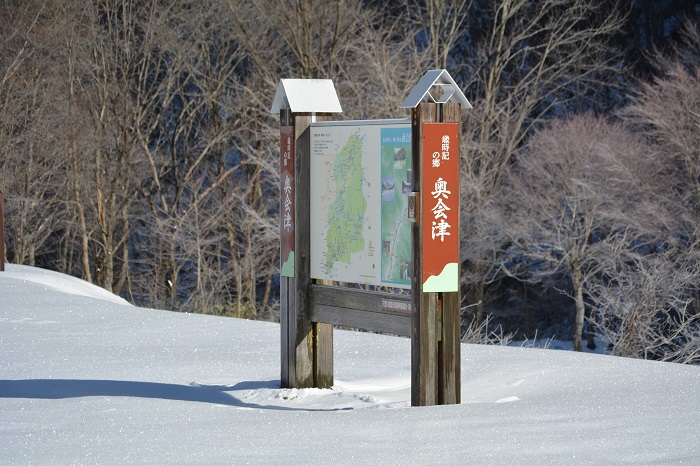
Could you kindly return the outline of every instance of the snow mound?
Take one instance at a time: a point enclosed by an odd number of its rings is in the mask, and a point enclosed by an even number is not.
[[[58,292],[88,297],[123,305],[131,305],[128,301],[98,286],[88,283],[83,280],[57,272],[47,270],[29,266],[12,264],[5,264],[5,272],[0,273],[0,278],[9,278],[37,284]]]

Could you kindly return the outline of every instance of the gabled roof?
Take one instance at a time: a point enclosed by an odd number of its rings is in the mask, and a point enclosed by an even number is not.
[[[278,85],[274,101],[270,113],[279,113],[281,109],[289,109],[295,113],[342,113],[342,109],[339,102],[332,80],[328,79],[281,79]]]
[[[471,105],[447,71],[444,69],[439,70],[429,70],[414,88],[409,95],[401,105],[400,108],[415,108],[420,102],[424,101],[441,103],[452,102],[461,104],[463,108],[472,109]],[[436,100],[430,93],[430,89],[434,86],[440,86],[443,90],[442,96]]]

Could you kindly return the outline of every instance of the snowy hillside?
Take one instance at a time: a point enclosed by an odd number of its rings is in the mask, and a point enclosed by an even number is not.
[[[337,330],[335,342],[335,387],[331,390],[284,390],[279,388],[279,326],[275,324],[137,308],[76,279],[36,269],[9,265],[7,272],[0,272],[0,464],[369,464],[610,464],[615,463],[700,464],[700,368],[561,351],[463,345],[462,352],[462,405],[410,409],[410,340]]]

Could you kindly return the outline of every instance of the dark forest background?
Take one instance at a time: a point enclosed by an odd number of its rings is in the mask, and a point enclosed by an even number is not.
[[[393,2],[297,0],[151,0],[0,0],[0,189],[6,197],[6,248],[9,262],[39,266],[84,278],[141,306],[270,320],[279,319],[279,136],[277,116],[268,113],[280,78],[333,78],[347,119],[399,118],[409,114],[398,107],[427,69],[446,68],[475,107],[463,114],[461,160],[463,330],[465,341],[484,341],[510,334],[517,338],[550,337],[573,340],[575,350],[602,340],[612,354],[689,363],[700,363],[700,39],[698,2],[651,0],[398,0]]]

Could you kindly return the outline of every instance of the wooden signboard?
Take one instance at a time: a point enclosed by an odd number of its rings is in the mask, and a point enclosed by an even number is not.
[[[412,109],[410,128],[407,120],[374,120],[329,123],[331,114],[342,112],[331,80],[281,80],[271,111],[280,115],[280,209],[281,255],[280,272],[281,386],[289,388],[330,388],[333,384],[333,324],[411,337],[411,404],[415,406],[461,403],[459,255],[459,137],[462,105],[472,108],[446,70],[429,70],[401,106]],[[410,295],[340,286],[337,282],[410,288]],[[443,91],[436,100],[431,93],[435,85]]]
[[[421,255],[423,259],[422,292],[455,292],[459,290],[459,166],[459,127],[457,123],[424,123],[423,132],[423,184],[426,191],[423,195],[423,208],[421,213],[423,233],[423,239]]]

